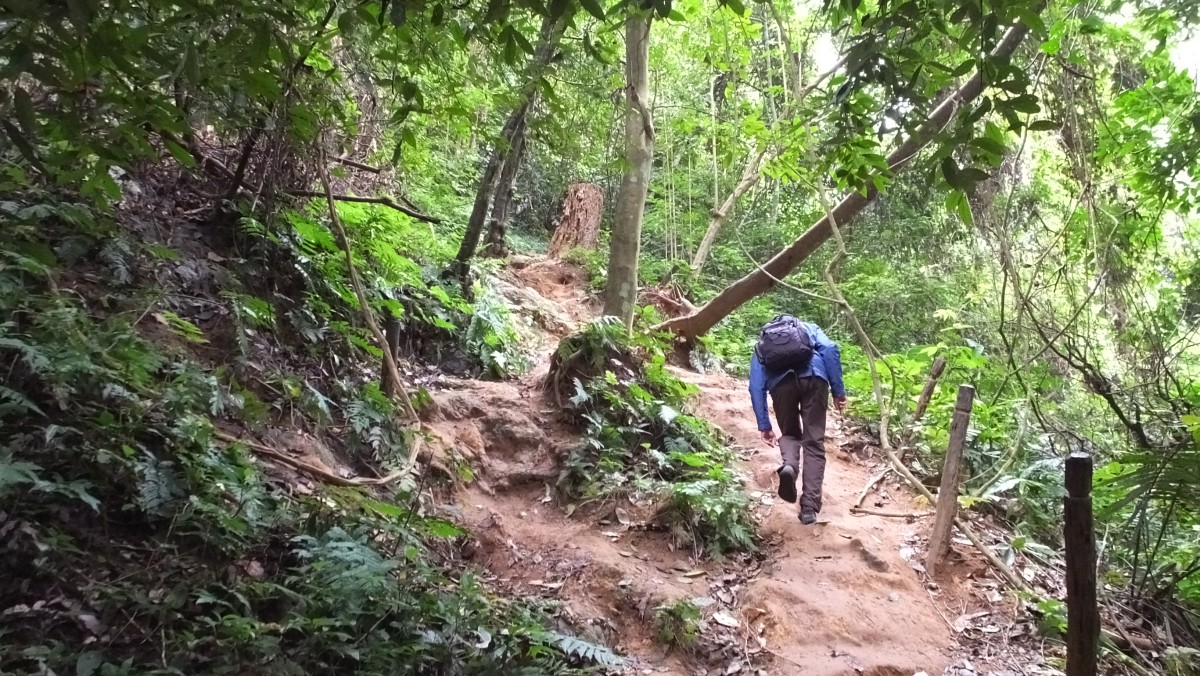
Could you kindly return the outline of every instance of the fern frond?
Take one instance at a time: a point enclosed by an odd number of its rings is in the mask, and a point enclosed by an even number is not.
[[[554,645],[568,655],[608,668],[623,667],[625,660],[604,646],[586,641],[575,636],[552,632],[550,636]]]

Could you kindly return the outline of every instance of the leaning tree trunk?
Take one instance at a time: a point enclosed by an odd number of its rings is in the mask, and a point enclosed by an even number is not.
[[[508,214],[512,202],[515,181],[524,153],[527,136],[524,120],[513,141],[513,146],[504,163],[495,192],[484,255],[489,256],[503,256],[507,253],[506,238]]]
[[[597,243],[603,208],[603,193],[600,187],[591,183],[577,183],[569,186],[564,194],[557,224],[549,245],[548,257],[554,259],[562,258],[566,253],[575,248],[595,249]]]
[[[725,317],[749,300],[771,289],[833,235],[826,215],[804,232],[790,245],[765,264],[726,288],[692,314],[669,320],[657,326],[658,330],[671,330],[687,342],[704,334]],[[901,172],[954,116],[981,93],[983,87],[981,74],[977,71],[974,76],[944,100],[918,129],[887,157],[887,163],[893,173]],[[866,195],[856,191],[846,196],[833,208],[832,213],[839,227],[849,224],[878,194],[872,183]],[[1028,32],[1028,28],[1020,23],[1009,29],[990,56],[1006,60],[1013,54]]]
[[[527,70],[527,80],[520,93],[518,105],[510,115],[502,130],[501,136],[481,177],[470,217],[453,269],[465,278],[470,260],[477,251],[501,169],[510,153],[514,148],[518,131],[524,128],[526,116],[534,101],[542,78],[554,55],[570,18],[570,11],[555,20],[548,17],[543,21],[538,44],[532,62]]]
[[[631,331],[637,295],[640,238],[651,168],[654,134],[648,103],[648,48],[650,29],[649,18],[633,9],[626,21],[626,98],[627,104],[625,132],[627,164],[617,196],[610,250],[609,270],[605,290],[604,314],[620,318]]]
[[[760,175],[760,169],[768,151],[767,146],[749,157],[749,158],[738,183],[722,203],[711,212],[709,225],[695,253],[691,265],[694,272],[699,272],[703,267],[719,232],[730,212],[743,195],[759,181]]]

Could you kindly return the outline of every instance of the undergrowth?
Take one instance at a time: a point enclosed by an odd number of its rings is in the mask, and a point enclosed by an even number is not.
[[[394,317],[407,339],[404,347],[417,356],[441,364],[457,352],[464,353],[477,373],[504,379],[522,374],[531,363],[524,332],[518,320],[486,278],[474,284],[474,301],[463,296],[460,285],[446,283],[441,274],[453,258],[454,250],[446,245],[448,240],[412,219],[389,210],[365,205],[343,204],[338,209],[351,240],[355,262],[377,317]],[[285,217],[291,232],[279,242],[293,251],[309,295],[301,325],[311,331],[331,330],[346,339],[352,348],[376,359],[383,357],[367,331],[356,320],[357,299],[350,284],[343,250],[322,218],[319,204],[306,211],[291,211]]]
[[[755,533],[749,510],[749,499],[732,467],[737,458],[716,429],[705,420],[685,413],[686,400],[699,390],[669,373],[660,339],[645,333],[630,341],[622,323],[606,317],[588,324],[580,333],[563,341],[553,357],[548,384],[558,392],[576,424],[583,429],[584,440],[568,458],[559,486],[569,499],[585,502],[625,500],[657,506],[657,520],[671,529],[678,544],[703,549],[715,557],[732,550],[753,550]]]
[[[315,485],[264,465],[250,448],[226,438],[290,426],[344,442],[350,464],[385,468],[404,463],[410,450],[365,358],[374,349],[357,322],[328,231],[316,222],[293,217],[283,232],[244,219],[241,235],[253,241],[246,255],[286,261],[276,288],[300,280],[304,293],[291,303],[264,283],[262,258],[249,265],[225,252],[207,260],[227,263],[220,288],[202,306],[219,308],[232,334],[197,314],[170,289],[148,286],[152,265],[189,258],[160,244],[129,246],[116,225],[90,213],[86,230],[65,216],[76,208],[49,201],[34,208],[10,202],[0,247],[0,358],[0,538],[0,674],[331,674],[572,673],[621,663],[610,650],[551,630],[553,607],[499,598],[461,561],[456,548],[464,533],[453,524],[427,515],[411,476],[381,493]],[[388,231],[355,227],[356,251],[380,308],[433,324],[469,317],[467,302],[429,284],[419,265],[395,251]],[[479,328],[485,345],[487,331],[505,331],[502,320]]]

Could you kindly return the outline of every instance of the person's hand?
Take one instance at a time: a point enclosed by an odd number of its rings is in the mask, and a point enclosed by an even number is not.
[[[834,400],[835,406],[838,412],[844,412],[847,402],[845,395],[840,397],[835,397]]]
[[[764,443],[769,447],[774,447],[776,444],[776,439],[773,430],[769,429],[760,431],[760,435]]]

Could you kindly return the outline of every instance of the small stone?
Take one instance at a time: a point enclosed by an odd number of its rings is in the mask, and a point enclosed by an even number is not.
[[[898,592],[893,592],[889,594],[888,599],[891,602],[895,603],[900,601],[900,596]]]

